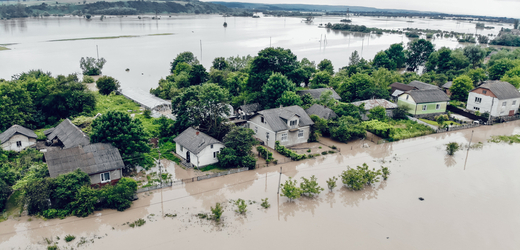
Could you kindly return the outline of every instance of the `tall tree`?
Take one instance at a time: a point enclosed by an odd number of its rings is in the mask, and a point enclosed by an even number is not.
[[[139,164],[144,162],[143,153],[148,153],[150,149],[147,138],[148,136],[140,120],[131,118],[129,114],[119,111],[108,111],[108,112],[95,119],[92,123],[92,127],[91,142],[96,143],[110,143],[114,146],[119,149],[124,162],[131,165]]]
[[[280,106],[280,105],[285,107],[289,106],[298,105],[298,106],[302,105],[302,101],[300,96],[294,92],[292,91],[287,91],[282,94],[282,96],[277,100],[276,105],[276,106]]]
[[[389,49],[385,50],[385,52],[388,56],[390,60],[394,62],[396,66],[396,68],[403,68],[405,65],[406,59],[404,51],[403,44],[401,43],[395,43],[397,44],[392,44]]]
[[[320,88],[324,88],[328,87],[329,83],[330,82],[332,78],[328,71],[320,71],[315,73],[310,82],[311,83],[309,87],[313,89]]]
[[[450,88],[451,94],[452,92],[451,99],[465,102],[467,100],[469,92],[473,89],[473,82],[471,78],[469,76],[465,75],[461,75],[453,80],[453,84]]]
[[[170,72],[173,73],[176,68],[177,64],[181,63],[182,62],[186,63],[190,65],[194,65],[199,64],[199,62],[192,52],[186,51],[187,52],[183,52],[177,55],[173,62],[171,63],[171,67]]]
[[[101,71],[106,62],[107,61],[103,58],[97,59],[90,57],[85,57],[87,58],[82,57],[80,60],[80,68],[81,68],[84,75],[99,75],[102,73]]]
[[[296,88],[294,83],[289,80],[285,76],[280,73],[273,73],[268,79],[266,84],[262,86],[263,103],[265,107],[270,108],[275,107],[277,100],[281,97],[284,92],[289,91],[295,91]]]
[[[213,60],[212,65],[212,67],[215,69],[220,70],[224,70],[228,68],[228,63],[227,63],[225,58],[223,57],[217,57]]]
[[[247,85],[250,92],[254,92],[261,91],[263,86],[268,80],[275,71],[281,74],[286,75],[298,68],[298,64],[297,57],[289,49],[277,48],[273,48],[269,47],[260,51],[257,56],[253,59],[250,70],[249,74],[250,74]]]
[[[18,124],[24,126],[28,125],[32,120],[32,115],[35,111],[30,94],[24,89],[20,83],[14,81],[12,82],[0,82],[0,132],[5,130],[13,125]]]
[[[208,81],[209,76],[204,67],[205,66],[203,66],[199,64],[194,64],[196,65],[193,65],[189,74],[189,77],[190,85],[198,85],[206,82],[207,81]]]
[[[349,101],[349,102],[367,99],[371,99],[366,97],[370,95],[367,91],[374,88],[375,86],[373,78],[366,74],[356,73],[344,83],[339,88],[341,96],[344,101]]]
[[[431,42],[424,39],[416,39],[408,43],[408,48],[406,52],[406,61],[409,70],[414,71],[420,66],[424,64],[428,59],[430,55],[434,50],[434,46]]]
[[[486,51],[479,46],[474,45],[472,46],[468,46],[464,47],[463,52],[464,50],[464,55],[468,58],[470,62],[473,67],[474,68],[478,67],[482,62],[486,55]]]
[[[99,90],[99,94],[107,95],[111,93],[120,89],[120,85],[119,81],[112,77],[108,76],[102,76],[96,81],[96,85]]]
[[[327,59],[323,59],[318,65],[318,70],[321,71],[325,71],[332,75],[334,74],[334,69],[331,61]]]
[[[389,58],[385,51],[379,51],[375,56],[373,62],[373,66],[376,68],[385,68],[391,70],[395,70],[396,66],[396,63]]]
[[[218,158],[220,163],[225,167],[254,167],[256,163],[256,159],[253,157],[252,148],[257,142],[253,136],[255,132],[251,129],[242,127],[238,127],[234,126],[228,134],[224,137],[223,142],[226,147],[218,154]]]

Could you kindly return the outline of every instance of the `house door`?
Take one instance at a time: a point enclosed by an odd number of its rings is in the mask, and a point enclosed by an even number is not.
[[[514,114],[514,110],[510,110],[509,112],[509,116],[513,116]]]
[[[186,159],[187,163],[190,163],[190,153],[188,150],[186,154]]]

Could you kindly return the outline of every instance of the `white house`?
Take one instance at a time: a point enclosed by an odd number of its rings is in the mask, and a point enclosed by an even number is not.
[[[259,111],[259,112],[248,121],[248,127],[252,129],[255,133],[255,136],[263,141],[268,147],[273,148],[275,147],[275,141],[280,141],[280,145],[287,146],[292,146],[298,144],[307,142],[310,132],[310,128],[314,123],[306,112],[300,106],[290,106],[288,107],[284,107]]]
[[[485,81],[485,82],[469,92],[466,109],[477,111],[481,113],[488,113],[492,116],[511,116],[517,113],[520,101],[520,93],[514,86],[509,83],[500,81]]]
[[[224,144],[208,135],[190,127],[184,131],[173,140],[176,142],[176,154],[182,157],[185,162],[192,164],[197,167],[201,167],[213,164],[218,162],[217,155],[224,146]]]
[[[35,144],[37,139],[37,135],[31,130],[19,125],[13,125],[7,130],[0,134],[0,141],[1,147],[5,150],[11,150],[19,152],[26,148]]]

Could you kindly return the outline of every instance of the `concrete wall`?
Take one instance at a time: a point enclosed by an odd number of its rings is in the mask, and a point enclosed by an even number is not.
[[[249,128],[253,130],[255,132],[255,136],[263,141],[264,141],[265,145],[271,148],[275,147],[276,134],[267,123],[262,123],[261,120],[261,115],[256,115],[256,116],[249,120],[248,122]],[[267,139],[267,133],[269,133],[269,139]]]
[[[117,180],[121,178],[122,176],[122,170],[120,169],[115,169],[117,170],[110,171],[110,177],[111,181]],[[97,184],[101,184],[101,173],[96,173],[98,174],[89,175],[91,182],[92,185]]]
[[[11,150],[19,152],[26,148],[35,144],[36,144],[36,139],[34,138],[28,138],[27,136],[19,134],[16,134],[13,136],[7,141],[1,145],[4,150]],[[22,146],[20,147],[16,146],[18,141],[21,141]]]
[[[310,126],[305,126],[307,127],[301,127],[297,130],[292,132],[288,130],[282,131],[276,133],[276,141],[280,141],[280,145],[282,145],[288,147],[307,142],[309,137],[310,131]],[[282,134],[285,134],[283,133],[287,133],[287,139],[286,141],[282,141]],[[303,130],[303,136],[302,138],[298,138],[298,136],[299,130]],[[270,148],[274,148],[274,142],[273,140],[273,146]]]
[[[500,100],[495,97],[488,94],[486,95],[480,93],[476,91],[469,93],[468,98],[466,109],[471,110],[477,110],[481,113],[489,112],[491,116],[508,116],[512,109],[515,115],[517,113],[520,101],[520,98],[509,99],[505,100]],[[481,102],[479,104],[474,100],[477,98],[481,98]],[[503,102],[507,102],[505,106],[501,106]],[[516,102],[513,106],[513,104],[516,100]]]
[[[213,148],[211,148],[211,145],[206,146],[199,154],[195,154],[192,152],[190,152],[190,163],[198,167],[201,167],[213,164],[218,162],[218,158],[214,157],[214,152],[220,152],[220,150],[225,146],[221,143],[216,143],[218,144],[213,144]],[[183,146],[177,143],[176,148],[176,154],[182,157],[183,160],[186,160],[186,155],[188,151],[186,148],[180,146]]]
[[[406,106],[410,108],[409,113],[413,115],[426,115],[435,114],[446,113],[447,103],[447,102],[424,103],[417,104],[410,95],[406,94],[404,94],[398,97],[398,105]],[[426,105],[426,110],[422,110],[424,105]],[[437,104],[439,104],[439,109],[437,109]],[[408,96],[408,100],[406,100],[407,95]]]

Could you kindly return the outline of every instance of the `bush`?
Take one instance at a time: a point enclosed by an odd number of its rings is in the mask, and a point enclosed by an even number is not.
[[[393,136],[394,132],[394,126],[391,125],[385,122],[384,122],[377,120],[372,120],[363,122],[365,129],[373,133],[374,134],[379,136],[383,138],[389,138]]]
[[[54,209],[48,209],[43,211],[42,216],[47,219],[52,219],[57,217],[58,215],[58,210]]]
[[[293,151],[289,149],[284,146],[280,145],[280,143],[281,142],[277,141],[275,143],[275,150],[281,154],[285,156],[290,157],[292,160],[297,161],[302,160],[307,158],[307,155],[303,154],[300,155]]]
[[[213,219],[218,222],[219,222],[223,213],[223,209],[220,203],[216,203],[215,208],[211,207],[210,208],[213,215],[212,218]]]
[[[83,82],[86,83],[94,83],[95,81],[96,80],[92,77],[87,75],[84,75],[83,78]]]
[[[239,199],[235,202],[235,206],[236,205],[238,209],[234,211],[241,214],[243,214],[247,212],[247,205],[243,199]]]
[[[5,206],[6,203],[11,193],[11,189],[1,178],[0,180],[0,212],[4,210]]]
[[[270,207],[270,205],[268,201],[268,198],[264,198],[266,199],[262,199],[262,201],[261,206],[266,209]]]
[[[337,185],[336,183],[337,181],[337,177],[334,176],[330,178],[327,181],[328,188],[331,192]]]
[[[355,169],[349,167],[348,170],[342,172],[340,176],[342,178],[342,182],[349,188],[353,190],[362,190],[365,186],[379,181],[379,176],[382,174],[380,169],[376,171],[374,168],[371,170],[369,169],[367,164],[365,163],[361,166],[359,166]]]
[[[70,235],[66,235],[64,239],[65,239],[66,242],[69,242],[75,239],[76,237],[72,235],[68,234]]]
[[[120,89],[120,85],[119,81],[112,77],[108,76],[102,76],[96,81],[96,85],[99,90],[99,93],[104,95],[108,95],[111,93]]]
[[[446,150],[448,154],[449,155],[453,155],[455,152],[459,150],[459,144],[455,142],[451,142],[446,145]]]
[[[284,183],[286,184],[281,184],[281,196],[284,196],[290,199],[291,201],[300,197],[302,193],[302,189],[298,187],[297,186],[297,181],[292,179],[290,176],[289,179]]]
[[[300,178],[302,179],[302,183],[300,185],[301,193],[306,195],[309,196],[318,195],[321,191],[325,190],[323,188],[319,186],[317,182],[317,178],[313,175],[310,179],[308,179],[304,177]]]
[[[262,146],[257,146],[257,148],[256,148],[260,156],[261,157],[265,159],[267,164],[274,160],[272,152],[271,152],[264,147]]]
[[[130,224],[128,225],[133,228],[137,226],[138,227],[139,227],[145,224],[147,222],[143,219],[141,218],[137,220]]]
[[[84,75],[89,75],[87,76],[94,75],[99,75],[102,73],[101,70],[106,62],[107,61],[103,58],[96,60],[95,58],[89,57],[85,57],[87,58],[82,57],[80,60],[80,66]],[[91,15],[86,15],[89,16]]]

